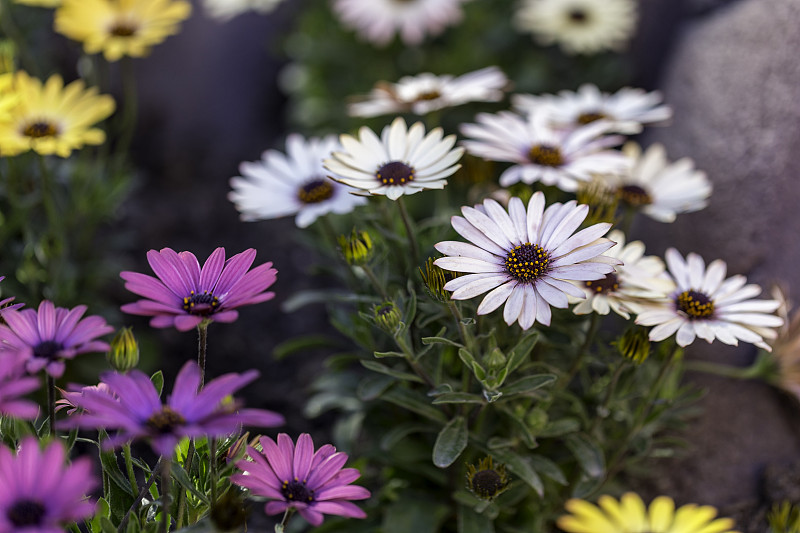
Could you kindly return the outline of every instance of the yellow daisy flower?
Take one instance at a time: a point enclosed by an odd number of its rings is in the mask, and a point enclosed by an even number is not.
[[[733,533],[734,521],[728,518],[715,518],[718,512],[714,507],[691,504],[675,509],[675,503],[671,498],[661,495],[652,501],[648,510],[640,497],[634,493],[626,493],[619,501],[608,495],[600,496],[597,506],[584,500],[571,499],[564,505],[571,514],[560,517],[556,523],[559,528],[568,533]]]
[[[6,73],[4,74],[0,74],[0,121],[6,120],[11,116],[10,111],[17,102],[18,98],[17,94],[13,89],[13,73]]]
[[[179,23],[191,14],[191,3],[181,0],[63,0],[63,4],[55,11],[55,30],[71,39],[82,42],[86,53],[91,54],[102,52],[108,61],[116,61],[124,56],[141,57],[147,55],[151,47],[163,41],[167,37],[179,32]]]
[[[109,117],[116,107],[112,96],[98,94],[97,88],[86,88],[82,80],[75,81],[65,86],[60,75],[53,75],[44,83],[20,70],[14,76],[12,87],[19,100],[16,106],[12,107],[5,118],[0,121],[0,155],[13,156],[32,149],[42,155],[55,154],[62,157],[68,157],[72,150],[79,149],[85,144],[98,145],[105,141],[105,131],[91,126]]]

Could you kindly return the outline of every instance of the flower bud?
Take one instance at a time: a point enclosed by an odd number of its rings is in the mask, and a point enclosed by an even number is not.
[[[107,354],[107,359],[112,368],[119,372],[125,372],[134,368],[138,365],[139,359],[139,348],[135,338],[132,332],[132,328],[127,327],[121,329],[112,340],[110,345],[111,347]]]
[[[376,324],[382,329],[391,334],[395,333],[400,325],[402,317],[399,309],[392,301],[386,301],[373,308],[373,317]]]
[[[633,361],[638,364],[642,363],[649,357],[650,351],[650,340],[646,328],[638,327],[631,327],[625,331],[621,337],[614,343],[622,356]]]
[[[506,490],[510,482],[510,479],[506,472],[504,464],[493,465],[493,460],[490,455],[479,461],[477,467],[474,465],[467,465],[467,487],[473,494],[479,498],[490,501]]]
[[[616,191],[608,187],[605,181],[596,177],[590,181],[581,183],[576,193],[576,199],[579,204],[584,204],[589,206],[589,212],[585,220],[586,226],[595,224],[614,221],[619,201],[619,197]]]
[[[425,270],[419,268],[420,273],[427,293],[433,300],[441,302],[447,302],[450,298],[449,292],[443,289],[448,280],[453,278],[452,273],[447,273],[441,268],[435,265],[433,257],[429,257],[425,264]]]
[[[373,252],[373,243],[369,234],[365,231],[357,231],[354,227],[349,238],[342,234],[338,238],[340,249],[346,261],[350,265],[363,265],[367,263],[371,257]]]

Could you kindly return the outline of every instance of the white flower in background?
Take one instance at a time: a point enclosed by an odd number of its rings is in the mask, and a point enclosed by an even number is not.
[[[597,121],[572,131],[557,130],[548,124],[548,116],[544,113],[534,113],[525,118],[510,112],[502,112],[497,114],[479,114],[476,118],[478,124],[466,124],[461,127],[462,134],[473,139],[462,141],[463,146],[472,154],[490,160],[517,163],[502,173],[499,182],[504,187],[520,182],[531,184],[538,181],[546,185],[554,185],[565,191],[572,192],[577,189],[579,182],[590,180],[593,174],[616,173],[628,172],[631,160],[619,151],[606,149],[621,142],[622,138],[618,136],[604,136],[610,124],[604,121]]]
[[[640,133],[644,125],[668,120],[672,115],[671,107],[663,104],[663,96],[658,91],[648,92],[641,89],[626,87],[612,94],[601,92],[594,84],[584,84],[576,91],[560,91],[557,95],[547,94],[539,96],[523,94],[512,95],[511,99],[513,107],[523,113],[538,112],[544,108],[549,115],[552,123],[556,128],[573,129],[601,119],[611,122],[610,131],[628,135]]]
[[[399,34],[403,42],[408,45],[420,44],[426,36],[439,34],[448,26],[459,22],[463,16],[461,4],[469,0],[334,0],[333,7],[334,12],[345,26],[353,29],[365,39],[379,45],[385,45],[393,39],[395,34]]]
[[[674,289],[674,285],[670,279],[663,276],[665,268],[662,260],[655,256],[644,256],[645,246],[640,240],[626,244],[624,233],[615,229],[607,237],[618,244],[598,258],[607,257],[621,263],[614,272],[607,274],[603,279],[585,281],[575,283],[584,291],[586,299],[580,302],[572,311],[576,314],[581,315],[595,312],[601,315],[607,315],[611,310],[627,319],[631,318],[629,313],[639,313],[642,303],[665,299],[670,291]]]
[[[344,150],[332,152],[331,158],[324,160],[324,166],[335,174],[334,179],[373,195],[385,195],[392,200],[427,189],[442,189],[446,184],[446,178],[456,172],[461,165],[457,163],[463,154],[464,148],[453,148],[456,140],[456,135],[444,137],[442,128],[435,128],[426,135],[424,126],[419,121],[408,129],[404,120],[398,116],[390,125],[384,128],[380,138],[366,126],[360,129],[358,139],[345,133],[339,139]]]
[[[471,102],[496,102],[503,98],[505,89],[509,84],[509,80],[499,68],[492,66],[455,77],[448,75],[436,75],[429,73],[403,77],[397,83],[379,82],[368,95],[356,97],[356,101],[348,106],[350,116],[369,117],[409,112],[420,116],[443,108],[456,106]]]
[[[647,307],[636,317],[636,323],[645,326],[656,326],[648,333],[651,341],[661,341],[677,333],[676,339],[679,346],[688,346],[698,337],[711,343],[715,338],[728,345],[738,345],[739,340],[754,344],[769,351],[770,347],[764,340],[777,338],[776,328],[783,324],[783,319],[774,314],[781,303],[776,300],[757,300],[752,298],[761,293],[761,288],[754,284],[746,285],[746,278],[739,274],[726,279],[727,264],[721,260],[715,260],[707,266],[699,255],[691,253],[685,259],[673,247],[666,251],[667,266],[676,287],[662,304]]]
[[[448,256],[436,260],[434,264],[446,270],[467,273],[448,282],[444,288],[452,293],[451,298],[457,300],[469,299],[489,291],[476,310],[479,315],[490,313],[505,303],[503,318],[510,325],[517,321],[523,329],[529,329],[536,321],[549,326],[551,319],[551,306],[565,309],[568,305],[567,295],[583,298],[583,291],[569,282],[575,280],[597,280],[614,271],[615,260],[597,257],[613,246],[615,242],[601,237],[611,228],[609,223],[596,224],[573,234],[578,229],[588,213],[588,206],[571,201],[565,204],[555,203],[546,208],[544,194],[538,191],[532,197],[526,209],[521,200],[515,197],[509,201],[508,212],[496,201],[487,198],[480,206],[462,208],[463,217],[455,216],[450,220],[455,231],[470,242],[447,241],[436,244],[435,249]]]
[[[661,222],[674,222],[677,214],[697,211],[706,207],[712,191],[712,185],[704,171],[695,170],[693,159],[684,158],[672,163],[668,162],[665,148],[660,144],[651,145],[643,154],[638,144],[629,141],[622,150],[631,160],[633,164],[629,172],[606,176],[609,186],[617,190],[622,203],[640,210],[649,217]]]
[[[516,26],[522,31],[533,33],[539,43],[545,45],[557,43],[567,54],[590,54],[609,49],[616,50],[622,49],[634,32],[637,21],[636,0],[524,0],[515,15]]]
[[[259,162],[243,162],[240,166],[241,176],[231,177],[230,184],[233,190],[228,194],[228,199],[234,203],[243,221],[252,221],[277,218],[296,214],[295,222],[298,227],[305,228],[311,224],[319,217],[328,213],[344,214],[350,212],[357,206],[366,204],[365,198],[351,194],[352,188],[334,181],[327,177],[329,173],[322,165],[323,158],[328,157],[332,151],[340,148],[334,136],[304,139],[301,135],[292,134],[287,137],[285,154],[275,150],[266,151]]]
[[[203,0],[203,5],[205,10],[208,15],[224,22],[248,11],[253,11],[264,14],[272,11],[284,0]]]

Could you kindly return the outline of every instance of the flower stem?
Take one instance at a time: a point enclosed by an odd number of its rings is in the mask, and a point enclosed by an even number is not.
[[[200,368],[200,389],[203,389],[207,354],[207,335],[208,323],[204,321],[197,325],[198,335],[198,364]]]
[[[124,57],[120,63],[121,74],[123,89],[124,106],[120,126],[120,135],[116,150],[116,154],[126,154],[129,150],[136,127],[138,101],[133,59],[129,57]]]
[[[212,437],[210,440],[210,450],[209,454],[210,468],[211,495],[210,506],[213,509],[217,501],[217,481],[218,477],[217,458],[217,439]]]
[[[295,509],[294,507],[288,507],[285,512],[283,518],[281,522],[275,526],[275,533],[283,533],[288,522],[291,517],[294,513]]]
[[[176,518],[176,529],[180,530],[183,525],[184,514],[186,502],[186,491],[181,488],[179,496]],[[191,477],[191,469],[195,452],[195,444],[194,439],[191,439],[188,446],[187,455],[185,460],[184,467],[188,475]]]
[[[131,450],[131,446],[130,441],[123,446],[123,452],[126,468],[128,478],[131,485],[132,491],[134,494],[138,492],[139,488],[136,479],[133,466]]]
[[[127,525],[131,515],[133,513],[134,509],[138,507],[139,503],[144,497],[155,480],[156,476],[156,473],[161,465],[162,458],[159,458],[158,462],[152,471],[149,478],[139,491],[138,495],[125,515],[118,528],[118,533],[124,533],[127,529]]]
[[[402,220],[405,226],[410,248],[411,248],[411,261],[412,259],[411,269],[419,265],[419,252],[415,232],[412,227],[410,218],[402,196],[396,200]]]
[[[389,300],[387,293],[372,269],[366,265],[361,265],[361,269],[370,280],[376,290],[380,293],[381,297],[385,300]]]
[[[580,348],[572,365],[565,378],[560,384],[560,388],[566,388],[580,369],[584,358],[588,351],[590,346],[594,339],[600,324],[600,316],[596,313],[592,313],[590,321],[590,325],[583,343]]]
[[[162,515],[159,533],[167,533],[169,529],[170,517],[169,513],[171,490],[171,476],[172,458],[168,456],[162,456],[162,460],[160,476],[161,480],[161,493]]]
[[[50,428],[50,435],[53,437],[57,436],[55,426],[55,378],[49,374],[46,374],[48,413]]]

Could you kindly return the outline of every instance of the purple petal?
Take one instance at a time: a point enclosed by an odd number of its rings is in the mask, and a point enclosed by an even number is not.
[[[320,512],[327,514],[342,516],[352,518],[366,518],[366,514],[364,511],[354,504],[346,501],[322,501],[315,504],[314,508]]]
[[[305,482],[308,478],[308,474],[310,470],[314,453],[314,445],[311,437],[308,433],[303,433],[298,438],[295,449],[295,453],[293,461],[293,472],[298,479]]]
[[[182,300],[182,296],[175,293],[161,281],[151,276],[136,272],[121,272],[120,276],[126,281],[125,288],[135,294],[157,301],[167,304]]]
[[[313,526],[317,527],[322,524],[324,518],[322,514],[310,507],[302,508],[301,509],[296,503],[294,507],[298,507],[298,511],[301,516]]]
[[[340,499],[357,500],[369,498],[371,494],[368,490],[363,487],[355,485],[340,485],[319,491],[316,495],[316,499],[321,500],[329,500]]]
[[[198,292],[203,290],[205,288],[200,283],[201,270],[197,258],[191,252],[185,251],[181,251],[178,255],[192,284]]]
[[[219,247],[210,255],[204,264],[200,276],[199,287],[204,290],[213,291],[218,280],[223,270],[225,263],[225,248]]]
[[[185,362],[175,380],[171,396],[168,401],[169,406],[174,410],[186,416],[190,416],[191,409],[194,402],[198,401],[198,390],[200,386],[201,378],[201,372],[197,363],[192,360]]]
[[[233,256],[227,261],[216,285],[213,290],[214,294],[218,296],[226,294],[234,284],[238,282],[251,266],[256,256],[256,250],[251,248]]]
[[[54,338],[55,341],[63,344],[65,340],[74,329],[86,311],[87,307],[83,305],[80,305],[68,311],[64,317],[60,322]]]
[[[292,462],[293,456],[291,446],[287,454],[270,438],[262,436],[260,440],[266,458],[270,466],[275,473],[279,480],[284,481],[292,479]],[[288,440],[288,436],[280,434],[285,436]]]
[[[194,328],[203,321],[203,317],[196,315],[179,315],[174,317],[174,324],[175,328],[179,331],[188,331]]]
[[[274,427],[284,425],[286,422],[284,417],[280,414],[272,411],[261,409],[241,409],[237,411],[236,416],[240,424],[244,426],[261,427]]]
[[[3,319],[8,326],[8,329],[4,328],[0,328],[0,332],[5,333],[10,333],[18,338],[25,344],[32,346],[38,345],[41,341],[39,336],[36,318],[36,312],[31,309],[27,309],[22,311],[7,311],[3,313]],[[2,337],[7,338],[7,335],[2,334]]]
[[[290,503],[285,501],[271,501],[266,504],[265,509],[265,513],[268,515],[273,515],[281,513],[285,511],[290,505]]]
[[[56,328],[56,322],[55,318],[56,313],[55,308],[52,302],[45,300],[40,303],[38,310],[38,328],[40,340],[52,340],[55,338]]]
[[[188,296],[193,289],[188,278],[188,274],[185,274],[185,268],[175,252],[169,248],[165,248],[160,251],[151,250],[147,252],[147,259],[152,269],[158,278],[172,291],[179,296]],[[176,269],[175,264],[180,264],[180,270]]]
[[[308,480],[308,486],[315,490],[325,485],[333,476],[339,472],[347,460],[348,455],[342,452],[339,452],[329,457],[312,472]]]

